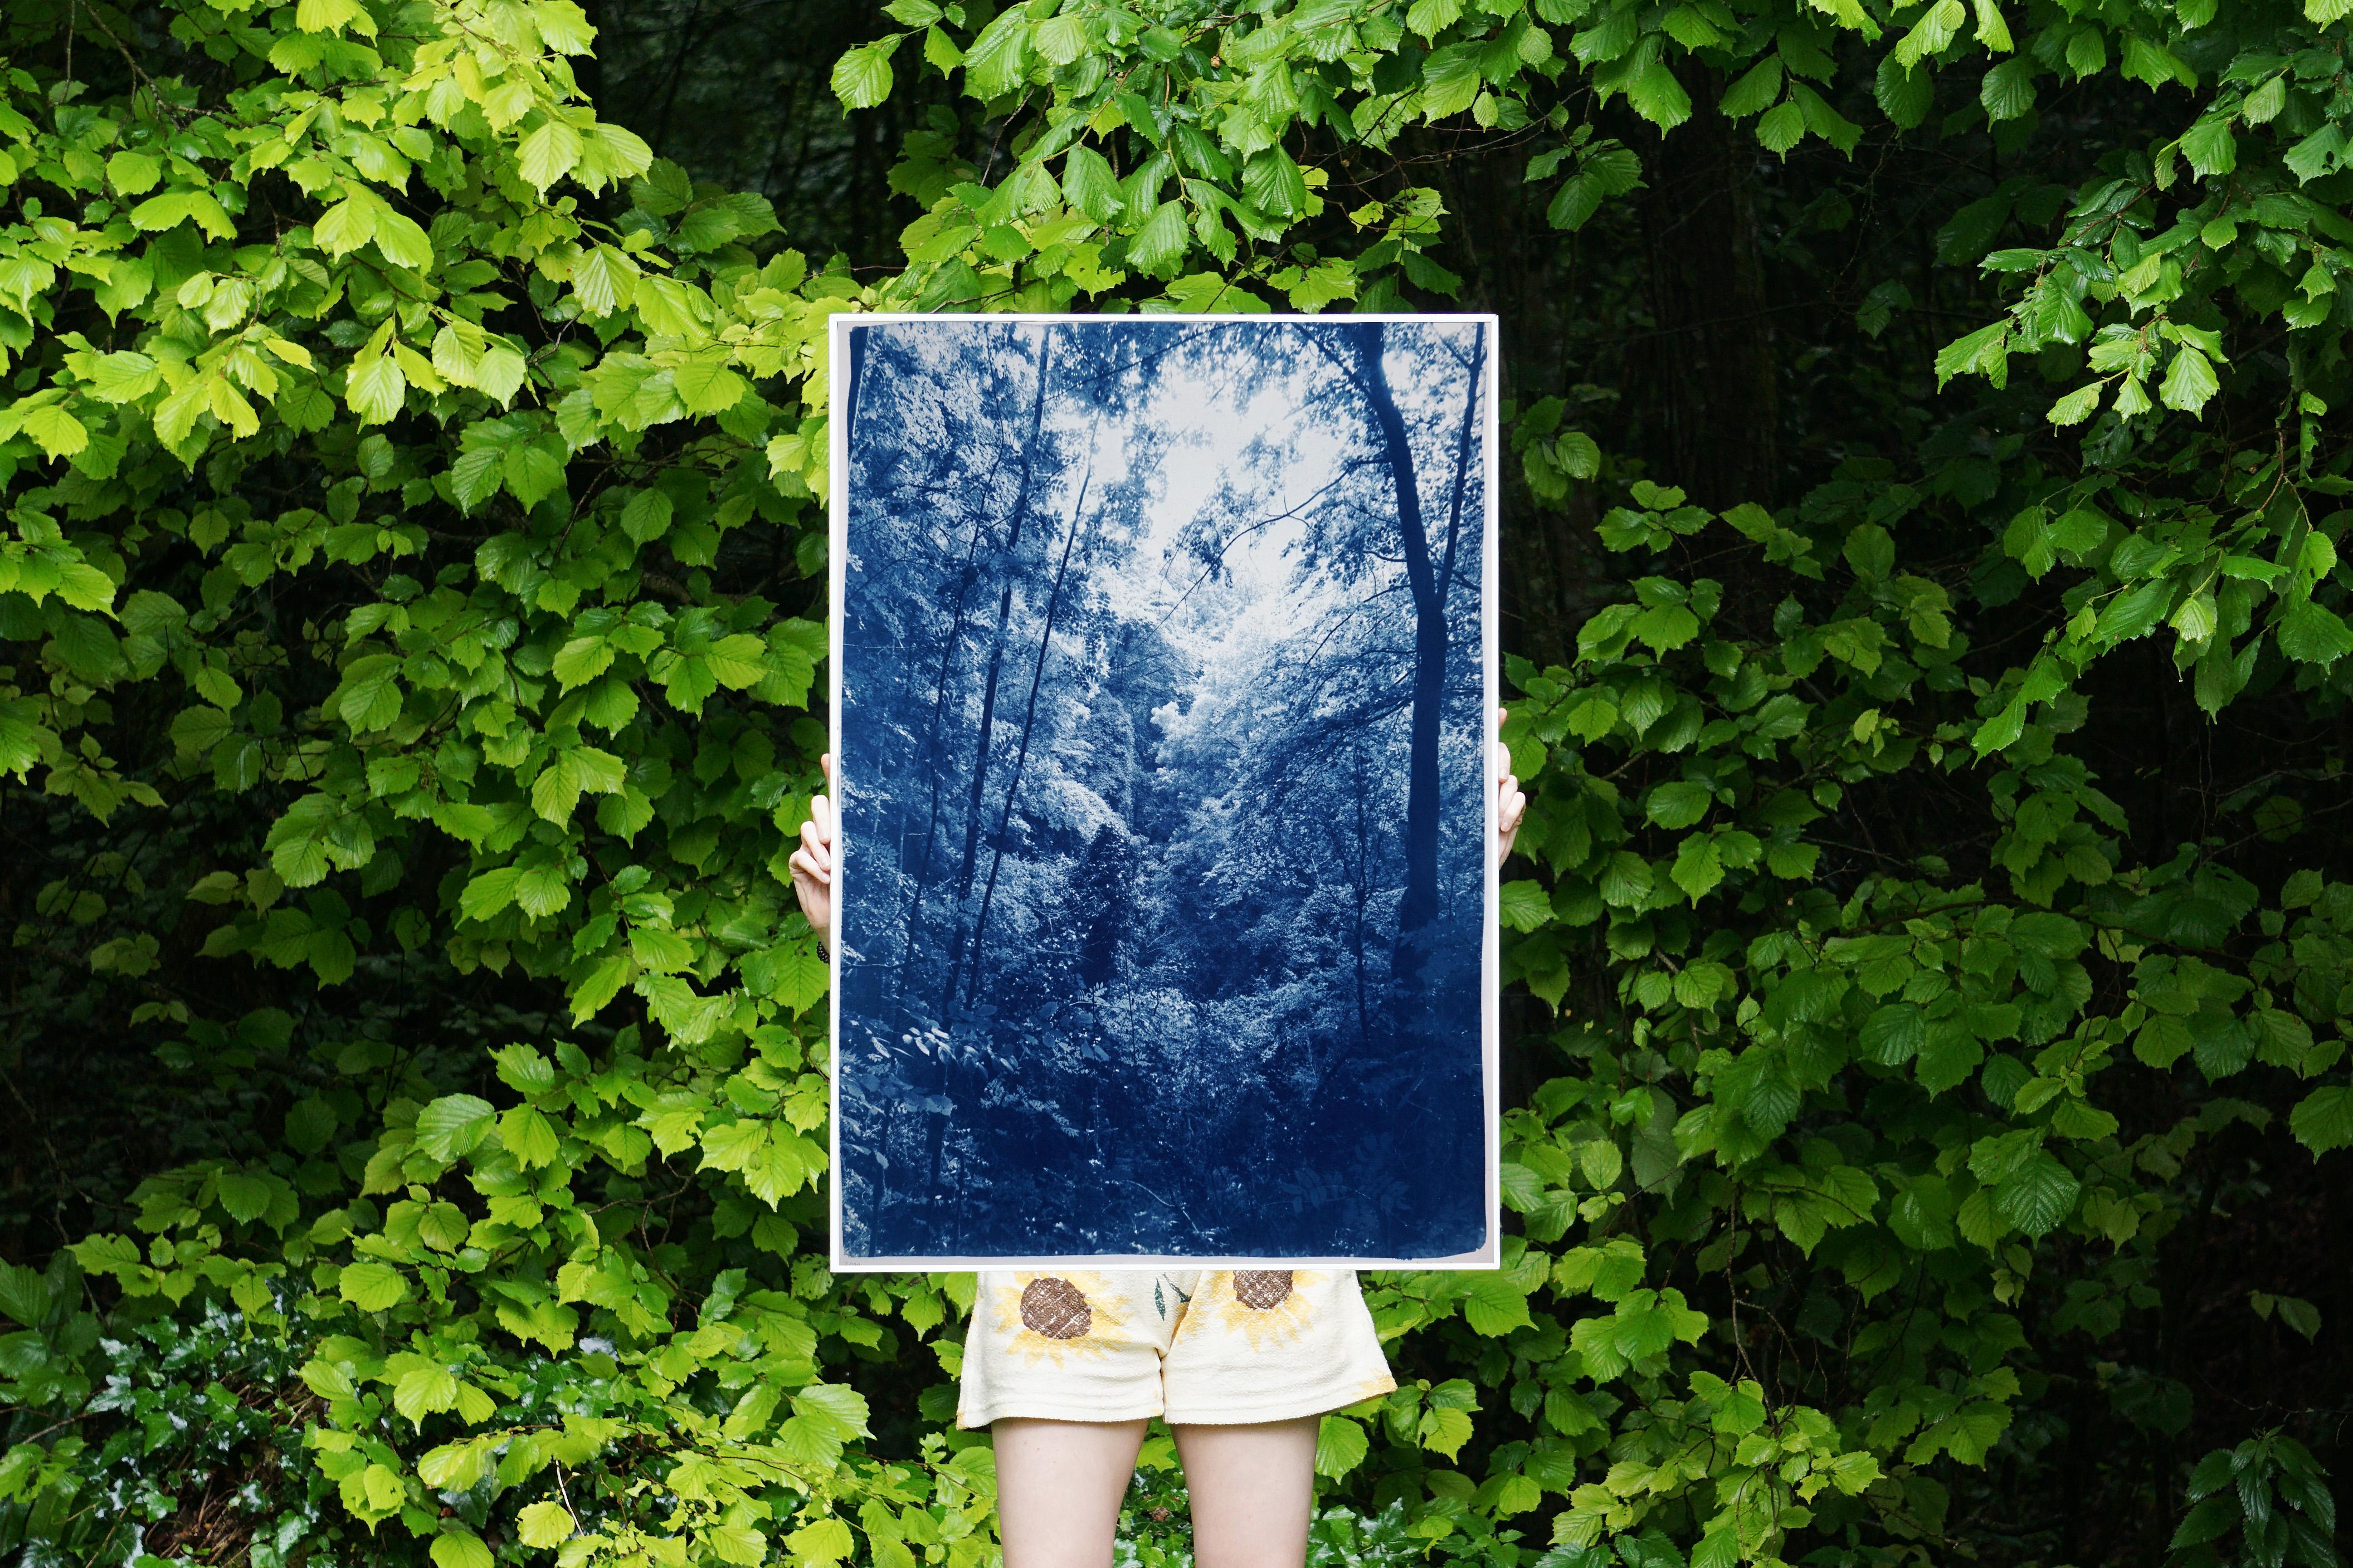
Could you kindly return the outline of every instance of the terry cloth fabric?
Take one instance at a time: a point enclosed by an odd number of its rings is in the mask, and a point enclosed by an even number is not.
[[[1353,1271],[1265,1270],[984,1271],[979,1277],[963,1363],[958,1424],[975,1429],[1005,1416],[1106,1422],[1161,1416],[1172,1424],[1239,1424],[1279,1421],[1327,1412],[1396,1388]]]

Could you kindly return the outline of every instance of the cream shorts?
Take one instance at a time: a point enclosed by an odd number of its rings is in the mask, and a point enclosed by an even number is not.
[[[1324,1413],[1396,1388],[1353,1270],[1085,1270],[981,1272],[963,1360],[958,1425],[975,1429],[1005,1416],[1107,1422],[1161,1416],[1172,1424],[1238,1424],[1279,1421]]]

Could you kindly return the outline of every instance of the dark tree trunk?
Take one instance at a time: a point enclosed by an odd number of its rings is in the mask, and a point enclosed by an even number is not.
[[[852,328],[848,331],[849,366],[847,404],[840,416],[844,421],[845,447],[855,438],[858,401],[861,388],[867,351],[867,338],[872,328]]]
[[[1092,839],[1075,879],[1075,903],[1084,914],[1075,973],[1082,987],[1091,990],[1108,984],[1117,977],[1119,955],[1129,911],[1133,870],[1124,837],[1119,826],[1105,824]]]
[[[897,985],[897,995],[903,997],[911,984],[923,933],[927,889],[938,835],[944,770],[939,764],[945,704],[950,689],[954,658],[964,636],[970,591],[976,580],[981,523],[976,515],[952,602],[950,632],[943,647],[924,753],[924,766],[930,779],[929,802],[920,856],[914,866],[913,884],[906,922],[906,935]]]
[[[962,911],[969,895],[976,869],[997,691],[999,681],[1018,560],[1019,537],[1029,507],[1050,363],[1051,329],[1041,333],[1032,411],[1003,562],[1003,586],[985,685],[966,815],[966,829],[955,900],[950,906],[954,931],[942,1004],[944,1013],[953,1005],[955,979],[963,961],[965,940]]]
[[[1436,918],[1439,906],[1438,853],[1440,822],[1440,727],[1443,706],[1448,646],[1447,598],[1459,547],[1473,422],[1477,416],[1484,358],[1484,333],[1478,334],[1470,371],[1463,416],[1456,445],[1447,535],[1440,556],[1433,562],[1417,482],[1409,440],[1382,363],[1385,327],[1375,325],[1354,328],[1365,384],[1397,497],[1400,536],[1416,626],[1405,829],[1406,880],[1398,912],[1399,973],[1407,975],[1419,968],[1415,936]]]
[[[938,828],[942,775],[938,757],[943,718],[955,652],[964,635],[970,588],[976,577],[978,527],[976,523],[972,548],[960,573],[953,602],[950,628],[943,647],[924,762],[931,779],[929,811],[914,872],[898,989],[903,996],[913,969],[923,931],[925,894]]]
[[[1354,867],[1352,949],[1358,1021],[1360,1051],[1369,1052],[1373,1038],[1366,973],[1366,942],[1367,910],[1371,890],[1371,828],[1367,797],[1367,783],[1360,741],[1351,744],[1355,816],[1356,863]]]
[[[1050,595],[1017,750],[998,823],[993,837],[991,864],[967,954],[968,963],[967,1003],[977,987],[987,926],[1002,862],[1007,837],[1029,752],[1044,668],[1050,652],[1050,639],[1075,541],[1083,527],[1085,500],[1092,475],[1091,464],[1073,509],[1071,528]],[[952,970],[947,992],[952,998],[956,985],[956,976]]]
[[[1758,152],[1746,128],[1704,107],[1670,137],[1643,150],[1647,187],[1638,195],[1654,324],[1646,352],[1632,356],[1628,369],[1646,428],[1641,444],[1654,479],[1683,488],[1697,504],[1719,510],[1750,500],[1771,506],[1778,489],[1778,386],[1772,305],[1763,266],[1756,196]],[[1695,102],[1712,106],[1724,91],[1714,73],[1688,66],[1682,73]]]

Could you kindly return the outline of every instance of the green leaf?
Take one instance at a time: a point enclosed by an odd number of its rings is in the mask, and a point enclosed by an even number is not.
[[[1314,1466],[1316,1474],[1329,1479],[1337,1479],[1352,1472],[1367,1457],[1370,1443],[1362,1424],[1345,1415],[1326,1415],[1320,1420]]]
[[[2276,633],[2280,652],[2296,662],[2328,667],[2353,649],[2353,631],[2338,615],[2316,602],[2309,599],[2293,605],[2283,616]]]
[[[1876,100],[1892,123],[1904,130],[1915,129],[1924,121],[1934,101],[1934,79],[1931,70],[1907,68],[1899,64],[1894,53],[1882,58],[1877,71],[1874,89]]]
[[[460,895],[460,910],[465,919],[475,921],[488,920],[514,901],[520,869],[511,866],[495,868],[480,874],[470,880]]]
[[[1463,10],[1463,0],[1415,0],[1407,14],[1406,22],[1409,27],[1426,40],[1431,40],[1460,19]]]
[[[1173,200],[1161,203],[1152,216],[1129,241],[1128,260],[1137,270],[1160,276],[1171,272],[1188,247],[1188,233],[1181,203]]]
[[[690,413],[699,415],[715,415],[732,407],[751,391],[748,384],[722,361],[697,359],[681,363],[676,369],[674,384],[681,400]]]
[[[2290,1116],[2290,1131],[2296,1140],[2316,1155],[2353,1145],[2353,1087],[2333,1086],[2315,1090],[2295,1106]]]
[[[2195,88],[2198,84],[2197,74],[2163,46],[2138,33],[2126,33],[2122,68],[2126,76],[2141,81],[2154,89],[2178,82],[2186,87]]]
[[[434,1538],[428,1552],[435,1568],[494,1568],[494,1559],[488,1546],[476,1535],[463,1528],[445,1525],[443,1531]]]
[[[41,1274],[29,1267],[0,1264],[0,1312],[27,1329],[38,1329],[47,1316],[49,1298],[46,1281]]]
[[[1671,131],[1691,117],[1692,104],[1689,95],[1663,58],[1656,59],[1636,73],[1627,89],[1629,101],[1638,113],[1662,131]]]
[[[1515,1287],[1509,1279],[1500,1274],[1482,1273],[1471,1276],[1463,1295],[1463,1317],[1473,1331],[1484,1337],[1498,1338],[1531,1324],[1525,1291]]]
[[[829,79],[832,89],[847,109],[860,110],[879,105],[889,97],[894,82],[889,56],[895,46],[896,38],[882,44],[861,45],[846,51],[836,62]]]
[[[495,1110],[488,1102],[468,1093],[445,1096],[429,1102],[417,1114],[416,1133],[417,1146],[435,1159],[450,1163],[473,1150],[491,1131]]]
[[[1108,223],[1118,216],[1123,205],[1119,184],[1107,160],[1092,147],[1082,143],[1071,148],[1065,157],[1061,186],[1069,205],[1097,223]]]
[[[161,182],[163,165],[158,159],[148,153],[127,150],[113,153],[107,164],[108,181],[121,195],[131,196],[142,195]]]
[[[1802,108],[1794,101],[1784,101],[1767,111],[1759,121],[1756,132],[1759,144],[1779,156],[1784,156],[1802,140],[1805,128],[1805,119]]]
[[[1671,877],[1694,904],[1721,883],[1724,878],[1724,869],[1718,847],[1712,837],[1696,833],[1683,839]]]
[[[447,1412],[456,1407],[459,1398],[459,1381],[446,1366],[436,1363],[412,1367],[402,1373],[395,1383],[392,1401],[396,1411],[410,1421],[413,1426],[420,1426],[426,1415]]]
[[[20,427],[39,445],[45,456],[53,458],[69,456],[82,451],[88,444],[87,428],[61,405],[51,404],[37,407],[25,416]]]
[[[2008,356],[2006,350],[2011,323],[2006,320],[1990,324],[1947,345],[1936,355],[1935,369],[1940,388],[1953,377],[1966,374],[1984,374],[1998,389],[2006,384]]]
[[[1679,781],[1658,784],[1650,793],[1645,803],[1645,814],[1648,820],[1664,828],[1678,830],[1691,826],[1702,819],[1715,803],[1714,794],[1705,784]]]
[[[1250,160],[1245,171],[1244,183],[1251,200],[1263,209],[1277,216],[1289,216],[1306,213],[1309,197],[1303,173],[1288,153],[1279,147],[1260,153]]]
[[[528,1548],[547,1549],[561,1545],[572,1537],[577,1527],[573,1516],[559,1502],[544,1500],[527,1505],[519,1511],[516,1522],[518,1539]]]
[[[407,1297],[407,1281],[397,1270],[383,1263],[364,1259],[344,1266],[337,1280],[337,1291],[343,1300],[366,1311],[385,1311]]]
[[[2212,115],[2200,121],[2180,137],[2180,148],[2194,172],[2203,178],[2215,178],[2229,174],[2236,168],[2236,144],[2227,116]]]
[[[340,33],[347,26],[354,26],[368,37],[377,36],[376,23],[358,0],[300,0],[295,15],[295,26],[306,33],[326,32]],[[464,1568],[457,1564],[443,1564],[441,1568]]]
[[[963,56],[965,92],[977,99],[989,101],[1009,94],[1021,84],[1029,67],[1031,22],[1025,6],[1008,7],[984,28]]]
[[[616,653],[611,644],[601,637],[577,637],[567,641],[558,652],[553,663],[552,671],[556,677],[561,689],[568,691],[596,679],[612,664]]]
[[[1860,1038],[1865,1058],[1883,1066],[1897,1066],[1915,1057],[1927,1042],[1926,1016],[1916,1005],[1898,1002],[1880,1006],[1864,1024]]]
[[[1989,121],[1996,122],[2021,118],[2031,110],[2037,99],[2033,82],[2036,63],[2031,56],[2021,56],[1999,64],[1987,72],[1980,86],[1980,100]]]
[[[2205,353],[2185,343],[2177,349],[2158,395],[2164,405],[2195,415],[2219,389],[2219,381]]]
[[[2105,390],[2105,383],[2094,382],[2075,390],[2055,402],[2045,415],[2048,422],[2055,426],[2067,426],[2081,423],[2097,410]]]
[[[1552,917],[1550,903],[1540,885],[1533,880],[1515,880],[1502,885],[1499,889],[1499,916],[1503,924],[1520,932],[1532,931],[1549,922]]]
[[[541,193],[575,168],[580,161],[583,144],[580,133],[565,121],[552,116],[524,139],[517,152],[517,171]]]
[[[385,423],[399,413],[404,406],[406,381],[391,354],[379,353],[371,357],[354,361],[348,372],[345,395],[347,404],[364,424]]]
[[[1433,121],[1449,118],[1469,109],[1483,89],[1477,46],[1459,43],[1438,50],[1422,62],[1421,110],[1425,119]]]
[[[267,1178],[238,1173],[229,1173],[219,1176],[216,1190],[222,1206],[239,1223],[249,1223],[261,1217],[269,1208],[278,1187]]]
[[[1960,0],[1937,0],[1924,12],[1888,58],[1907,72],[1930,57],[1941,52],[1957,37],[1968,14]]]
[[[207,191],[176,190],[154,196],[140,204],[130,215],[133,226],[147,233],[169,230],[185,222],[194,222],[207,237],[224,240],[234,237],[236,226],[224,207]]]
[[[2039,1237],[2056,1227],[2073,1209],[2081,1184],[2063,1163],[2047,1151],[2037,1151],[2016,1172],[2000,1181],[1993,1198],[1995,1211],[2025,1235]]]
[[[389,212],[373,192],[346,184],[349,195],[328,208],[314,226],[312,234],[320,247],[332,257],[342,258],[374,239],[379,217]]]
[[[1728,118],[1739,119],[1761,112],[1772,105],[1781,89],[1782,68],[1778,55],[1768,55],[1745,73],[1726,92],[1719,104],[1720,112]]]
[[[565,467],[560,458],[538,442],[508,447],[501,456],[500,469],[504,485],[526,511],[535,509],[541,500],[556,492],[565,483]]]
[[[500,1115],[498,1126],[501,1142],[521,1168],[528,1170],[554,1163],[561,1152],[560,1140],[553,1122],[542,1112],[531,1107],[518,1107]]]

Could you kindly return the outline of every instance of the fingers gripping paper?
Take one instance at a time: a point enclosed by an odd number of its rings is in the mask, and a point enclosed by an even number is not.
[[[1496,1251],[1493,807],[1484,756],[1493,684],[1494,327],[1492,319],[836,318],[833,344],[835,687],[839,787],[834,1247],[837,1268],[892,1269],[1008,1261],[1385,1262],[1492,1266]]]

